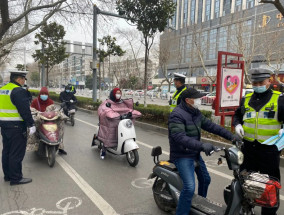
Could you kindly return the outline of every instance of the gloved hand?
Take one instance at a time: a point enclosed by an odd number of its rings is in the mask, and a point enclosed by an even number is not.
[[[75,101],[71,100],[69,101],[72,103]]]
[[[215,148],[212,144],[208,143],[203,143],[202,147],[202,151],[204,151],[206,155],[206,156],[210,156],[212,151],[216,150],[215,149]]]
[[[237,135],[241,138],[243,138],[244,134],[244,130],[241,124],[239,124],[235,127],[235,131]]]
[[[237,143],[235,142],[241,142],[242,140],[242,139],[239,135],[235,134],[233,134],[233,136],[232,140],[231,140],[234,145]]]
[[[280,129],[278,134],[280,135],[278,136],[282,136],[283,132],[284,132],[283,129]]]
[[[29,135],[33,135],[36,131],[36,127],[34,126],[33,126],[29,128]]]

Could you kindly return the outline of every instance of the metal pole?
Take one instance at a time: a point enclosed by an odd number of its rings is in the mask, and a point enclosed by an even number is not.
[[[44,87],[45,85],[45,68],[44,64],[42,64],[41,73],[41,87]],[[42,53],[44,53],[44,45],[42,42]]]
[[[97,17],[98,9],[96,5],[94,3],[93,10],[93,93],[92,97],[94,102],[97,102],[97,73],[96,69],[97,53],[96,55],[97,47]]]

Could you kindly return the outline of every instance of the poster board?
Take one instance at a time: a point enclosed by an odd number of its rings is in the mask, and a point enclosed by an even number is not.
[[[221,81],[220,103],[220,107],[224,108],[225,107],[232,107],[239,106],[240,102],[241,95],[242,77],[243,72],[242,69],[226,68],[222,68],[221,75],[222,80]]]

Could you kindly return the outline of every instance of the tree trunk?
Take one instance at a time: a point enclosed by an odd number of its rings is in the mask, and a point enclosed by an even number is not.
[[[48,63],[47,61],[46,74],[46,81],[45,86],[48,87],[49,79],[48,81],[49,69]]]
[[[101,99],[102,90],[101,85],[101,62],[99,62],[99,91],[100,89],[99,96],[99,102]]]

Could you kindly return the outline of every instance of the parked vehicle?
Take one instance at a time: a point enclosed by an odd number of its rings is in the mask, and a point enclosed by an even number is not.
[[[216,151],[223,151],[226,153],[220,157],[225,158],[229,169],[233,171],[233,178],[230,185],[229,185],[224,188],[223,195],[226,205],[221,204],[195,194],[193,195],[191,210],[190,214],[193,215],[223,215],[235,215],[244,214],[242,215],[254,214],[254,206],[271,207],[277,207],[279,204],[279,190],[281,187],[277,179],[262,174],[251,172],[241,171],[239,170],[240,166],[243,162],[243,154],[240,150],[242,143],[238,143],[234,146],[229,148],[216,148]],[[155,165],[148,179],[155,179],[152,189],[155,202],[160,209],[167,212],[171,212],[175,211],[183,185],[176,166],[168,161],[159,161],[159,157],[162,153],[162,148],[159,146],[152,149],[151,155],[153,156]],[[222,164],[222,158],[218,158],[218,164]],[[198,168],[198,162],[195,167]],[[270,186],[270,190],[266,188]]]
[[[134,92],[134,96],[144,96],[144,90],[137,90]]]
[[[55,159],[60,143],[64,142],[63,141],[63,138],[60,133],[59,128],[56,121],[59,117],[59,112],[55,111],[52,111],[48,112],[39,112],[37,113],[42,121],[42,123],[39,127],[38,133],[39,137],[39,145],[37,151],[37,152],[40,156],[47,157],[48,165],[51,167],[53,167],[55,163]]]
[[[212,104],[216,97],[216,93],[215,91],[211,93],[210,93],[205,96],[204,95],[201,99],[201,104],[204,105],[212,105]]]

